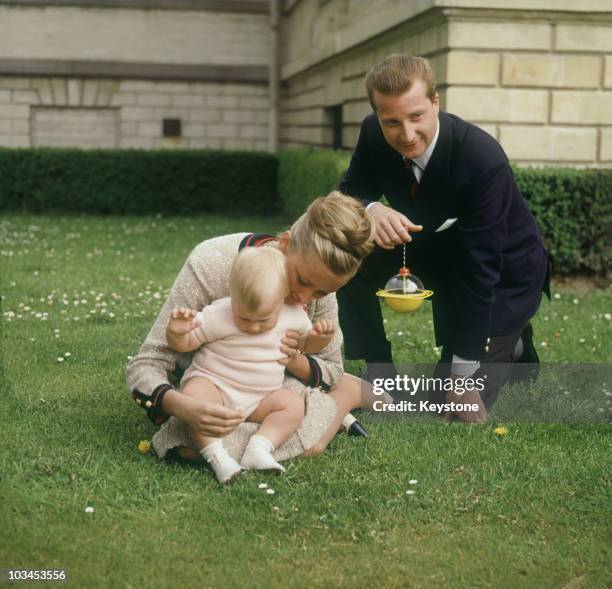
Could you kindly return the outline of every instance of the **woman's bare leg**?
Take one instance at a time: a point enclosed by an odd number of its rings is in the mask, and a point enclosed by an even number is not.
[[[321,438],[317,444],[303,453],[302,457],[310,457],[321,454],[334,437],[341,426],[344,418],[349,412],[357,408],[371,408],[374,401],[380,398],[374,395],[369,384],[356,377],[345,373],[328,394],[333,398],[337,408],[337,413],[331,425]]]

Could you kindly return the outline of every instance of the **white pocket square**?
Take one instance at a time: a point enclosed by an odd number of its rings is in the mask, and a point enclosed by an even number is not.
[[[443,231],[447,229],[455,223],[458,219],[459,218],[449,218],[441,225],[440,226],[435,232],[439,232]]]

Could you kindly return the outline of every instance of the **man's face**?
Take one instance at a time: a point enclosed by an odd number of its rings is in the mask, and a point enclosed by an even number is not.
[[[385,95],[375,91],[373,97],[379,122],[386,140],[392,148],[408,159],[413,159],[422,155],[430,144],[436,132],[439,109],[439,97],[436,93],[432,102],[426,95],[426,84],[421,80],[416,80],[408,91],[398,96]]]

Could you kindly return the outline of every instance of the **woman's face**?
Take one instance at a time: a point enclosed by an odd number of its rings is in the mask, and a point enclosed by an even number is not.
[[[302,255],[297,252],[289,251],[281,239],[280,248],[286,256],[290,290],[289,296],[284,300],[288,304],[308,304],[311,300],[320,298],[336,291],[349,281],[353,274],[338,276],[329,270],[316,255]]]

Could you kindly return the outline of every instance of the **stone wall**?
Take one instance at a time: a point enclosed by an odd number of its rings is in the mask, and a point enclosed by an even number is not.
[[[355,145],[360,122],[370,112],[362,82],[368,67],[392,52],[428,56],[436,72],[443,108],[483,127],[499,140],[512,160],[521,164],[568,165],[612,167],[612,9],[606,1],[577,2],[540,0],[530,2],[450,0],[431,0],[414,3],[380,0],[364,3],[347,0],[331,0],[321,3],[298,0],[285,5],[283,87],[281,140],[285,146],[331,146],[331,107],[342,105],[342,146],[351,149]]]
[[[129,9],[106,5],[98,7],[76,2],[35,2],[29,6],[18,6],[11,2],[0,3],[0,147],[54,146],[142,148],[211,148],[264,150],[268,148],[269,93],[268,84],[269,37],[268,8],[266,2],[213,2],[206,0],[193,4],[193,10],[172,8],[173,2],[158,2],[158,9],[145,9],[133,0]],[[163,119],[181,119],[181,136],[163,137]]]

